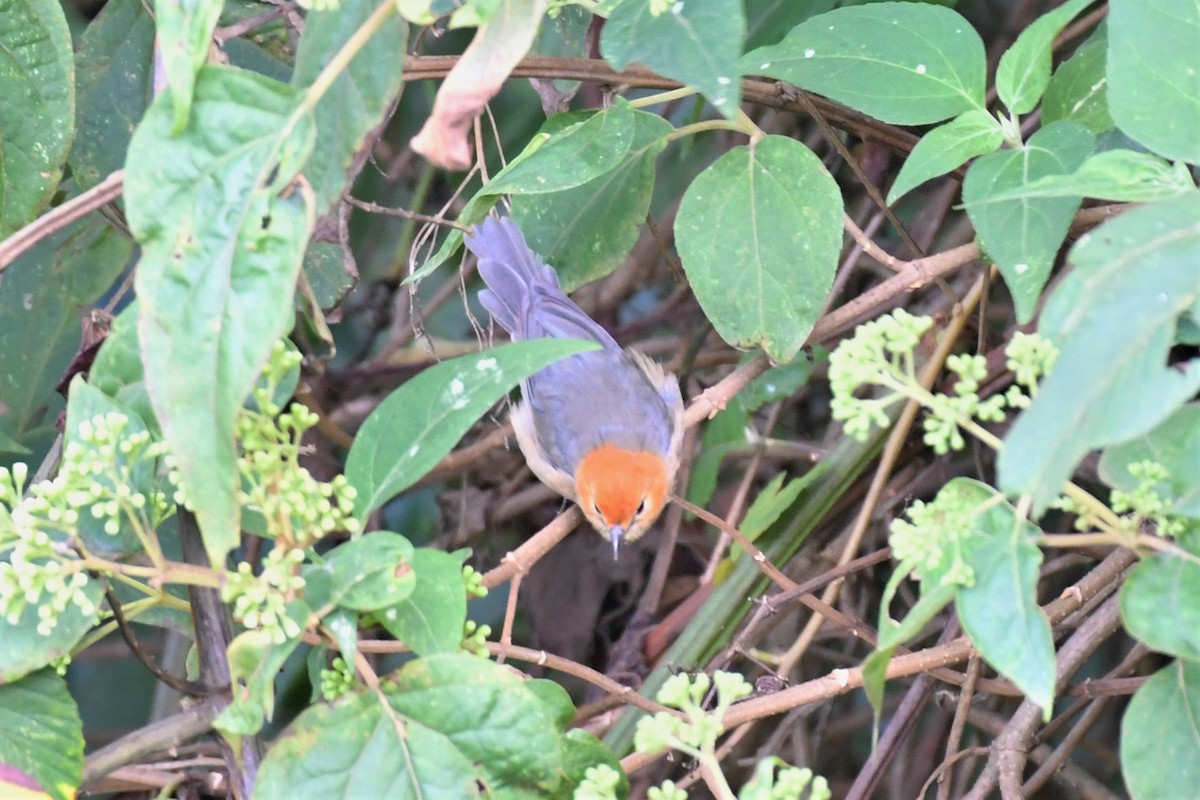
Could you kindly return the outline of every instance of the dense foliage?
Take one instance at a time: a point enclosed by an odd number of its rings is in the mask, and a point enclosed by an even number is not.
[[[1036,796],[1200,797],[1200,206],[1200,9],[1193,0],[878,2],[807,0],[351,0],[294,4],[245,0],[112,0],[94,5],[12,0],[0,17],[0,653],[0,795],[62,798],[117,789],[189,797],[808,798]],[[524,378],[588,345],[544,339],[492,346],[463,233],[491,213],[510,215],[591,315],[681,376],[690,428],[677,495],[655,531],[612,559],[609,547],[525,471],[501,411]]]

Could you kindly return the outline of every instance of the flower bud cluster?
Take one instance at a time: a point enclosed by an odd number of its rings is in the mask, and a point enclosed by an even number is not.
[[[226,574],[226,581],[222,591],[222,600],[232,604],[232,613],[246,628],[260,630],[268,634],[274,643],[281,644],[299,635],[301,629],[286,613],[287,604],[297,592],[303,589],[305,581],[298,573],[299,565],[305,559],[303,550],[277,546],[264,558],[260,574],[254,575],[248,562],[239,563],[236,570]]]
[[[889,542],[893,550],[893,557],[902,564],[911,565],[914,575],[923,581],[930,579],[940,585],[973,586],[975,574],[963,557],[963,546],[972,533],[975,516],[979,511],[978,498],[962,498],[953,485],[947,485],[931,502],[915,501],[907,510],[908,521],[898,518],[891,523]]]
[[[319,422],[319,417],[305,406],[294,404],[284,412],[274,398],[276,387],[284,375],[298,364],[299,354],[286,349],[281,342],[276,345],[264,373],[265,382],[253,394],[257,410],[245,409],[236,421],[236,434],[242,450],[238,465],[242,480],[241,503],[262,513],[270,536],[306,546],[334,531],[357,532],[358,524],[354,516],[355,490],[341,474],[329,482],[318,481],[299,462],[303,434]]]

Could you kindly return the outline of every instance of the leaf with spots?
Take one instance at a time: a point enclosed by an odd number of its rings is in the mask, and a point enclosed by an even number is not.
[[[738,59],[745,28],[744,12],[740,0],[673,0],[660,10],[646,0],[620,0],[612,10],[601,33],[600,44],[602,55],[615,69],[620,70],[635,62],[696,88],[726,117],[732,118],[738,113],[741,97],[741,85]]]
[[[521,381],[553,362],[595,347],[595,343],[550,338],[521,341],[444,362],[426,369],[388,396],[363,423],[347,458],[345,475],[357,491],[356,514],[360,521],[390,498],[411,485],[447,455],[477,419]]]
[[[814,325],[832,283],[842,239],[842,200],[837,184],[812,152],[795,140],[780,136],[769,136],[754,144],[735,148],[716,161],[690,185],[681,204],[675,226],[678,251],[696,298],[720,335],[733,346],[748,348],[760,346],[777,362],[788,362],[799,350]]]

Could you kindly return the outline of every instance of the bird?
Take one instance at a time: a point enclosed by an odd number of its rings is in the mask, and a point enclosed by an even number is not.
[[[522,400],[512,405],[511,418],[518,444],[532,472],[548,487],[578,505],[595,530],[610,541],[617,560],[620,544],[640,538],[660,515],[671,493],[679,465],[684,426],[684,405],[677,378],[643,353],[623,347],[561,290],[556,271],[529,247],[520,229],[510,218],[486,218],[464,237],[466,247],[478,258],[478,271],[487,287],[477,297],[496,323],[515,341],[552,337],[590,340],[601,345],[598,350],[572,355],[540,370],[521,383]]]

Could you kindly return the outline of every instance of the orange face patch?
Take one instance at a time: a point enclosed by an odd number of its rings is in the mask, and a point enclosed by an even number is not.
[[[655,519],[665,503],[667,488],[666,465],[660,456],[646,451],[632,451],[610,445],[602,445],[588,454],[578,465],[575,480],[580,506],[593,524],[605,528],[618,525],[627,531],[637,523],[644,521],[646,526]],[[600,519],[596,519],[597,509]]]

